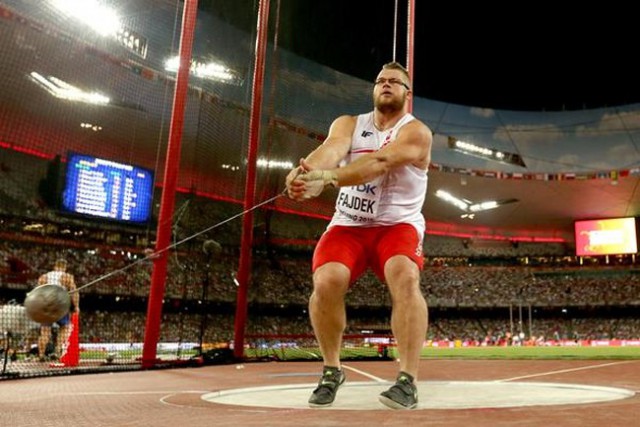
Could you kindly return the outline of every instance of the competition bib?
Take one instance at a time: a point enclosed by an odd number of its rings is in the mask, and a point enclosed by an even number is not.
[[[382,189],[380,185],[383,177],[380,177],[373,181],[365,184],[341,188],[336,203],[336,208],[341,214],[355,222],[363,224],[373,222],[376,217],[377,213]]]

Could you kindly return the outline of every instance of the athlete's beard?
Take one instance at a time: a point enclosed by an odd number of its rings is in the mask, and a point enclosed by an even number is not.
[[[392,113],[396,112],[401,111],[405,103],[406,97],[403,95],[400,99],[395,97],[390,100],[386,100],[379,96],[374,99],[374,107],[379,111],[384,114]]]

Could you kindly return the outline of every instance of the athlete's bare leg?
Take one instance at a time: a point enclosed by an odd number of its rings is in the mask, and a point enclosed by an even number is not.
[[[391,257],[386,263],[384,269],[385,278],[390,291],[392,302],[391,328],[397,344],[400,361],[400,370],[411,375],[416,379],[418,374],[419,363],[421,350],[425,339],[428,326],[428,311],[426,301],[420,290],[420,271],[415,262],[403,255]]]
[[[67,325],[60,327],[57,338],[56,345],[55,353],[58,357],[62,357],[63,351],[66,347],[68,343],[69,338],[71,331],[71,327],[69,323]]]
[[[348,289],[350,277],[350,270],[342,263],[330,262],[316,269],[313,276],[314,289],[309,302],[309,313],[314,332],[322,353],[324,364],[326,366],[340,367],[340,350],[342,342],[342,335],[346,325],[345,295]]]
[[[40,359],[44,358],[46,353],[46,349],[51,337],[52,330],[51,326],[41,326],[40,331],[38,342],[38,353]]]

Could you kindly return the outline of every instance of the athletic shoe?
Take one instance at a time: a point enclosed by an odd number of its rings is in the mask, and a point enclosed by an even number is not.
[[[337,368],[324,366],[323,373],[316,389],[312,393],[308,401],[310,407],[326,407],[331,406],[335,398],[338,389],[345,381],[346,377],[343,371]]]
[[[412,409],[416,407],[418,403],[418,399],[417,388],[413,382],[413,378],[409,375],[401,372],[398,376],[394,385],[390,387],[387,391],[382,392],[378,400],[383,404],[393,409]]]

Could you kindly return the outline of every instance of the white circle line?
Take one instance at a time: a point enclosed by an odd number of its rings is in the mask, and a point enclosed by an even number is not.
[[[619,388],[589,385],[560,383],[475,381],[430,381],[417,383],[421,400],[417,409],[449,409],[496,408],[574,404],[583,404],[625,399],[635,396],[635,391]],[[222,390],[202,395],[201,399],[212,403],[235,406],[308,409],[307,395],[315,388],[316,384],[295,384]],[[385,389],[387,385],[377,382],[347,382],[341,387],[335,402],[330,409],[367,410],[384,409],[375,398],[377,394]]]

